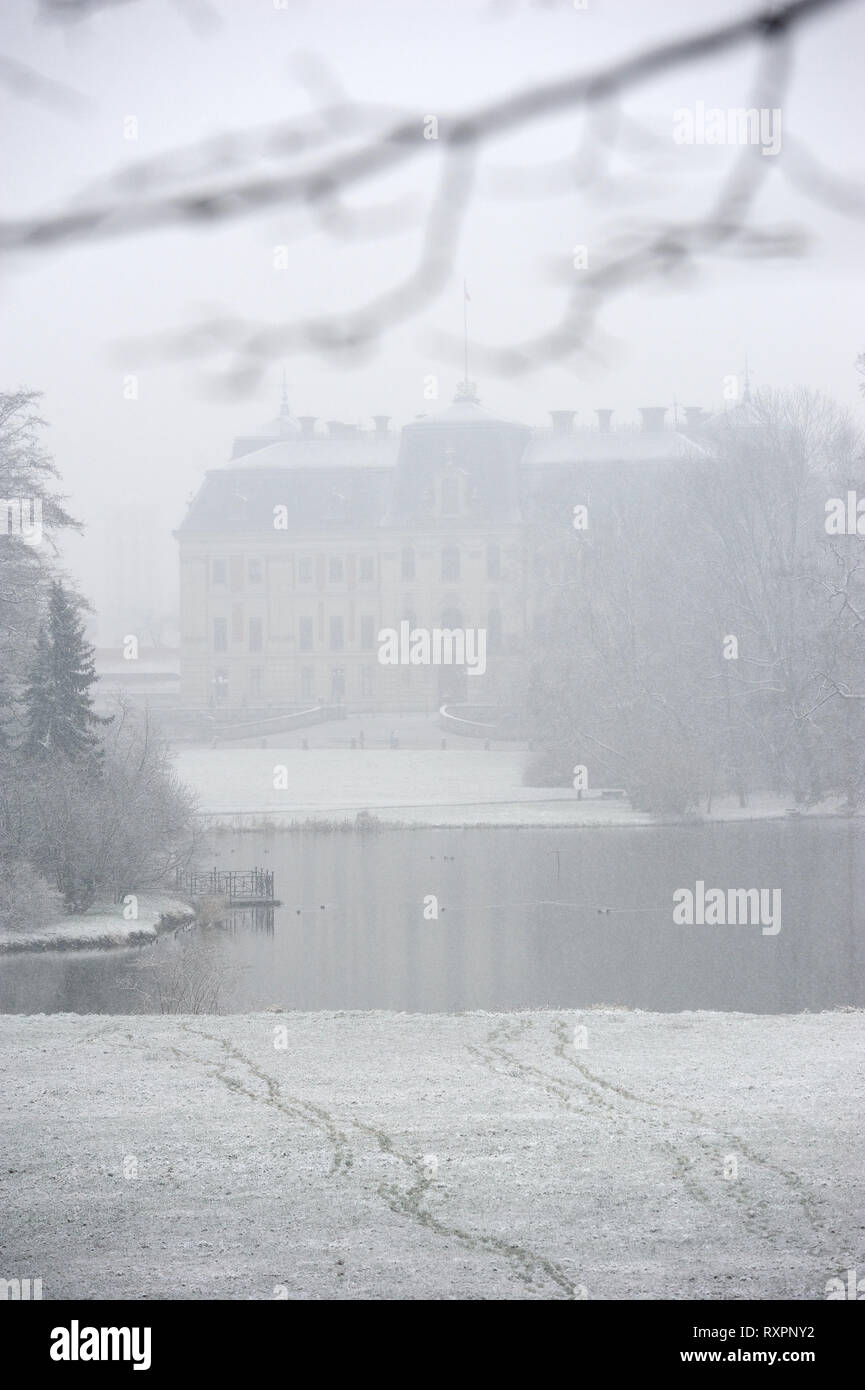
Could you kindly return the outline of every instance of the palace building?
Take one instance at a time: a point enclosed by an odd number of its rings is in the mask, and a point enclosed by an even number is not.
[[[540,499],[595,473],[681,459],[693,446],[694,413],[683,430],[665,428],[663,407],[644,408],[642,429],[612,429],[610,411],[599,411],[596,428],[574,430],[574,411],[554,411],[551,430],[536,430],[484,410],[471,383],[461,383],[451,406],[394,430],[387,416],[373,416],[371,429],[291,414],[284,392],[280,414],[256,433],[236,438],[229,462],[208,471],[176,535],[180,552],[181,642],[181,702],[188,709],[238,710],[238,719],[335,703],[356,710],[432,711],[444,703],[505,704],[537,604],[532,550]],[[464,665],[381,664],[378,633],[406,622],[414,629],[485,630],[485,674],[469,674]]]

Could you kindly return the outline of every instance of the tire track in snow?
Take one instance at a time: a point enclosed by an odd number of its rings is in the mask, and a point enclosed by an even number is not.
[[[519,1039],[506,1019],[489,1030],[485,1046],[468,1045],[468,1050],[477,1056],[498,1076],[506,1075],[542,1090],[571,1113],[585,1115],[590,1109],[595,1117],[607,1123],[612,1120],[615,1131],[620,1135],[626,1134],[625,1113],[620,1105],[598,1093],[598,1089],[586,1082],[570,1084],[519,1058],[498,1043],[495,1039],[516,1043]],[[694,1162],[668,1141],[658,1138],[650,1140],[651,1146],[672,1160],[674,1175],[683,1185],[695,1201],[704,1206],[710,1205],[709,1196],[689,1172]],[[521,1036],[529,1024],[525,1022],[519,1030]],[[581,1103],[574,1104],[576,1091]]]
[[[407,1189],[381,1182],[376,1189],[384,1202],[394,1214],[411,1220],[437,1235],[457,1241],[475,1253],[501,1254],[511,1260],[520,1281],[533,1289],[535,1277],[540,1273],[562,1290],[568,1298],[575,1298],[573,1279],[553,1261],[514,1242],[490,1235],[472,1232],[436,1216],[421,1205],[433,1185],[433,1179],[426,1176],[421,1158],[401,1151],[390,1134],[381,1128],[357,1119],[349,1119],[348,1125],[374,1139],[381,1152],[403,1164],[415,1178]],[[292,1118],[304,1119],[326,1132],[333,1144],[337,1136],[349,1157],[347,1162],[340,1159],[340,1150],[336,1150],[332,1174],[349,1171],[354,1162],[346,1136],[332,1116],[320,1106],[293,1096],[286,1102],[282,1096],[280,1084],[224,1038],[181,1024],[185,1033],[217,1043],[231,1059],[244,1065],[267,1088],[265,1096],[247,1089],[221,1067],[211,1074],[218,1080],[255,1101],[272,1105]],[[190,1055],[172,1047],[175,1054],[188,1061]]]
[[[329,1177],[351,1170],[354,1162],[354,1156],[347,1137],[326,1111],[311,1102],[293,1096],[283,1097],[278,1083],[254,1062],[225,1039],[194,1028],[187,1024],[181,1024],[181,1029],[189,1035],[207,1039],[220,1046],[231,1060],[244,1066],[265,1088],[265,1096],[250,1090],[228,1074],[226,1064],[213,1069],[213,1064],[207,1064],[215,1078],[231,1089],[237,1090],[253,1100],[270,1105],[293,1119],[299,1119],[311,1124],[325,1134],[333,1149],[333,1155]],[[178,1055],[188,1058],[190,1054],[185,1054],[172,1047]]]
[[[702,1112],[684,1102],[658,1099],[639,1094],[596,1073],[569,1050],[569,1028],[563,1019],[553,1021],[552,1031],[556,1040],[555,1053],[567,1064],[577,1070],[584,1079],[603,1092],[615,1094],[636,1105],[674,1112],[687,1116],[691,1121],[716,1134],[732,1149],[743,1155],[758,1167],[781,1178],[793,1198],[800,1206],[813,1231],[817,1234],[823,1234],[822,1222],[817,1210],[815,1199],[802,1178],[758,1152],[738,1135],[722,1126]],[[740,1190],[741,1178],[726,1185],[737,1199],[742,1200],[747,1193]],[[695,1140],[709,1153],[714,1154],[715,1150],[710,1141],[695,1135]]]

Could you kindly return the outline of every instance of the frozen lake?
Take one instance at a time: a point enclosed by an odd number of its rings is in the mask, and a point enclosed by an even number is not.
[[[580,830],[391,830],[374,833],[277,831],[215,836],[213,862],[223,868],[270,867],[282,906],[270,912],[239,912],[226,923],[163,936],[156,945],[131,950],[8,956],[0,962],[0,1012],[240,1012],[271,1007],[296,1010],[382,1009],[425,1012],[617,1005],[665,1012],[698,1009],[773,1013],[865,1005],[865,825],[856,820],[799,821]],[[673,893],[700,880],[709,888],[781,889],[782,916],[778,935],[764,934],[759,924],[677,926],[673,920]],[[438,919],[423,914],[430,895],[438,899]]]

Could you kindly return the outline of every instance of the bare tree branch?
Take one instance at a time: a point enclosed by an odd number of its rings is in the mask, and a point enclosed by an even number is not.
[[[792,37],[807,23],[852,0],[788,0],[637,52],[593,71],[533,85],[438,121],[437,141],[424,140],[423,118],[347,101],[325,66],[307,62],[302,80],[325,103],[314,119],[235,136],[130,169],[94,191],[85,190],[53,215],[0,222],[0,253],[31,251],[143,234],[174,226],[220,226],[275,209],[310,212],[327,234],[345,239],[401,231],[414,220],[405,200],[357,210],[343,203],[350,191],[439,155],[443,164],[413,266],[403,278],[358,306],[334,313],[271,325],[252,324],[228,313],[156,341],[160,356],[234,353],[233,381],[242,386],[257,378],[275,356],[306,350],[356,359],[370,351],[385,331],[431,305],[447,285],[476,179],[477,155],[494,141],[580,107],[588,113],[586,141],[554,179],[570,178],[572,191],[596,185],[602,176],[598,153],[613,149],[621,134],[620,98],[665,74],[755,43],[766,54],[759,81],[777,96],[787,81]],[[772,162],[747,146],[706,214],[681,224],[668,221],[625,237],[617,252],[570,285],[559,321],[533,337],[505,347],[477,346],[476,359],[503,373],[514,373],[587,348],[602,305],[613,295],[648,277],[685,276],[707,254],[774,256],[800,254],[807,240],[800,228],[748,226],[748,217]],[[99,7],[99,0],[50,0],[49,10],[87,13]],[[811,194],[837,199],[839,189],[827,177],[812,183]],[[247,161],[263,153],[279,159],[281,168],[249,170]],[[789,176],[800,180],[811,168],[799,146]],[[865,207],[865,190],[845,197],[849,208]],[[438,348],[453,353],[454,342],[439,336]]]

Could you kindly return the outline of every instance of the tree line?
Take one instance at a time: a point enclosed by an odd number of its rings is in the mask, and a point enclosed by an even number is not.
[[[652,812],[679,814],[712,806],[713,797],[734,794],[744,806],[755,792],[772,791],[805,808],[835,797],[849,813],[861,805],[865,789],[865,534],[859,534],[856,509],[865,492],[862,440],[847,413],[820,393],[763,391],[696,431],[688,455],[662,467],[609,465],[548,489],[536,525],[536,567],[540,596],[530,648],[525,699],[529,726],[538,748],[530,776],[539,782],[568,783],[576,766],[586,767],[590,785],[625,786],[634,805]],[[584,529],[573,529],[574,505],[586,506]],[[839,519],[842,498],[847,525]]]
[[[158,885],[189,859],[194,839],[193,800],[173,772],[168,748],[144,714],[119,699],[108,715],[94,710],[95,654],[85,635],[86,603],[60,567],[58,541],[64,531],[80,529],[58,491],[58,471],[41,444],[42,427],[34,392],[0,393],[0,499],[6,504],[0,542],[0,927],[39,926],[66,911],[83,912],[99,899],[120,900],[127,893]],[[39,537],[14,524],[25,500],[28,517],[36,503],[41,520]]]

